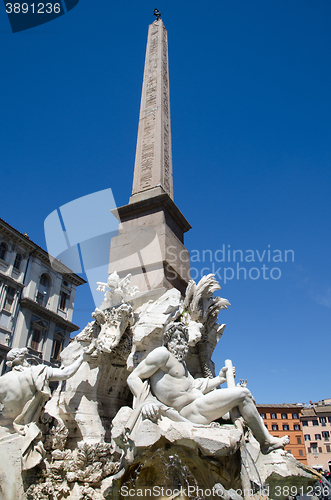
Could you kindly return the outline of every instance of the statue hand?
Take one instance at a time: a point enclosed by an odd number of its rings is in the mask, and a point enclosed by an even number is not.
[[[141,412],[143,417],[149,419],[153,421],[156,421],[159,414],[160,410],[163,405],[160,403],[151,402],[147,402],[147,403],[143,405]]]
[[[228,367],[223,367],[220,371],[219,373],[219,377],[222,378],[226,379],[226,373],[228,369]]]

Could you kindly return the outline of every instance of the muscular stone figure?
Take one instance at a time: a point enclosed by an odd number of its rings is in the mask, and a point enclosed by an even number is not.
[[[7,365],[13,369],[0,377],[0,402],[2,406],[0,413],[0,428],[3,439],[4,432],[15,433],[24,437],[21,445],[23,469],[29,469],[40,463],[44,455],[44,451],[41,440],[41,432],[38,425],[38,420],[44,408],[45,403],[51,396],[49,381],[56,381],[65,380],[74,375],[84,360],[88,355],[84,352],[70,365],[66,367],[55,368],[41,364],[32,366],[26,361],[25,357],[28,352],[26,348],[12,349],[7,355]],[[1,438],[0,440],[0,453],[1,451]]]
[[[152,395],[143,402],[141,412],[143,417],[155,420],[165,405],[176,410],[180,418],[187,419],[193,423],[207,425],[224,415],[236,407],[252,431],[255,437],[260,443],[262,453],[266,454],[276,449],[284,447],[289,441],[287,436],[277,438],[270,435],[257,411],[253,398],[249,390],[243,387],[215,389],[226,380],[226,367],[222,368],[218,376],[214,378],[194,379],[188,371],[185,361],[188,351],[188,331],[183,323],[171,323],[166,330],[163,339],[164,346],[154,349],[135,369],[128,378],[127,382],[134,396],[139,400],[140,393],[144,391],[144,380],[149,379],[150,387]]]
[[[74,375],[88,355],[85,351],[68,367],[55,368],[41,364],[32,366],[28,363],[25,357],[28,351],[25,347],[20,349],[14,348],[7,355],[7,365],[13,369],[0,377],[0,401],[1,405],[0,418],[0,497],[9,500],[18,500],[24,497],[21,471],[31,469],[41,462],[45,454],[42,439],[42,434],[38,424],[46,402],[51,396],[49,381],[56,381],[65,380]]]
[[[46,402],[50,396],[49,381],[55,381],[66,380],[76,372],[87,355],[83,352],[70,366],[58,368],[42,365],[31,366],[27,361],[25,357],[28,352],[26,348],[21,349],[12,349],[7,355],[7,366],[11,366],[12,370],[0,377],[0,401],[3,407],[0,413],[0,426],[7,426],[11,424],[18,433],[24,434],[23,426],[31,422],[36,421],[37,413],[39,414],[43,406],[42,402]]]

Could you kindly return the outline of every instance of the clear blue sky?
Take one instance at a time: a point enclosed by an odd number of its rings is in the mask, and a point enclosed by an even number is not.
[[[186,236],[185,245],[192,251],[211,250],[216,268],[235,267],[236,263],[215,262],[215,252],[223,248],[254,250],[255,259],[266,250],[294,251],[294,262],[267,262],[267,251],[262,262],[244,262],[247,272],[252,267],[278,267],[281,271],[280,279],[233,279],[222,285],[221,295],[231,302],[231,309],[221,312],[220,319],[227,327],[214,356],[217,368],[221,369],[225,358],[232,358],[239,378],[246,378],[258,403],[306,402],[331,397],[330,377],[331,278],[330,274],[331,82],[330,45],[331,4],[329,0],[224,0],[205,3],[194,1],[124,2],[80,0],[77,6],[59,19],[28,31],[12,34],[4,7],[0,8],[1,70],[1,217],[45,248],[43,221],[53,210],[77,198],[110,187],[118,206],[127,204],[131,191],[138,118],[147,32],[154,8],[159,8],[168,31],[175,201],[193,228]],[[94,306],[86,284],[77,294],[74,321],[83,328]],[[197,272],[212,263],[194,262]]]

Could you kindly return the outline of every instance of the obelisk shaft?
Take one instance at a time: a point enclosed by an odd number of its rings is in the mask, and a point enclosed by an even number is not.
[[[138,132],[133,185],[132,196],[129,203],[166,193],[173,199],[172,160],[171,143],[169,87],[168,54],[167,32],[161,18],[149,26],[141,101]]]

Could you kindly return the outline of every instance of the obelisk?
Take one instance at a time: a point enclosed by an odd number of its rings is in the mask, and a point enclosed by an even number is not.
[[[169,93],[168,48],[166,29],[161,19],[149,25],[148,38],[146,52],[138,131],[132,195],[130,203],[166,192],[173,199],[172,162]]]
[[[149,27],[145,63],[138,131],[132,195],[128,204],[112,212],[120,219],[119,234],[111,242],[109,273],[116,271],[122,277],[131,272],[131,284],[139,286],[144,302],[149,299],[156,300],[168,289],[174,287],[184,294],[190,275],[190,259],[188,250],[184,247],[184,235],[191,227],[174,202],[173,193],[171,139],[167,32],[162,20],[158,18]]]

